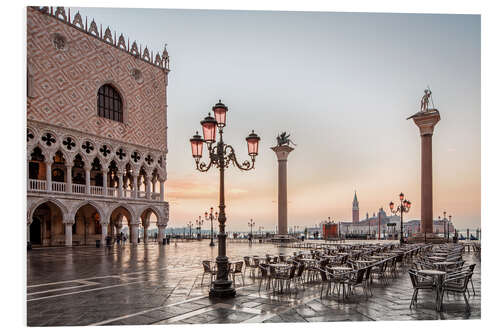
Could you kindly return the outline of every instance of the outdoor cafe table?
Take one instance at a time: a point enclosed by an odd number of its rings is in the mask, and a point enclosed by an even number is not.
[[[451,266],[458,264],[456,262],[446,261],[442,261],[440,262],[435,262],[432,264],[438,268],[436,269],[443,271],[447,271],[447,269],[450,265]]]
[[[441,299],[442,295],[443,281],[446,274],[447,273],[439,270],[419,270],[417,274],[432,276],[436,284],[436,311],[440,312],[442,309],[442,304]]]
[[[437,261],[438,260],[442,261],[444,260],[446,256],[442,257],[444,256],[431,256],[427,258],[433,260]]]
[[[353,269],[349,267],[341,266],[328,266],[328,269],[334,271],[343,272],[352,271]]]

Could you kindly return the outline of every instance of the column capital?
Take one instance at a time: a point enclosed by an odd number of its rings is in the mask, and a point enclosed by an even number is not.
[[[62,223],[65,225],[72,224],[70,225],[74,224],[74,220],[66,219],[67,220],[63,220]]]
[[[407,119],[413,119],[415,124],[417,125],[420,131],[421,136],[429,135],[433,135],[434,128],[436,124],[440,121],[440,115],[438,109],[432,109],[426,112],[419,112]]]
[[[295,149],[291,147],[286,145],[281,145],[283,146],[279,146],[271,147],[271,149],[275,152],[278,159],[278,161],[287,161],[287,158],[290,152],[294,150]]]

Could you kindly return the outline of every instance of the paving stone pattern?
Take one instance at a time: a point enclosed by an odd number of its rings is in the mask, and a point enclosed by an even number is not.
[[[407,272],[400,273],[398,279],[389,279],[389,285],[380,284],[374,280],[372,297],[365,298],[360,291],[343,301],[334,296],[320,297],[320,284],[309,284],[306,288],[282,295],[263,290],[258,291],[258,279],[252,279],[247,272],[243,283],[237,275],[236,280],[237,298],[225,300],[212,300],[208,298],[209,276],[205,276],[204,285],[200,286],[202,273],[201,260],[215,260],[218,247],[210,248],[207,241],[161,245],[155,243],[119,246],[108,249],[100,249],[89,247],[35,249],[28,252],[27,265],[27,322],[29,326],[129,325],[168,324],[194,324],[235,323],[363,321],[380,320],[420,320],[481,319],[481,275],[480,258],[466,252],[464,259],[469,263],[477,263],[473,281],[476,295],[470,294],[471,313],[466,313],[463,296],[445,295],[443,312],[437,313],[434,309],[434,296],[432,292],[420,291],[417,308],[409,308],[413,290]],[[290,253],[295,249],[277,247],[271,244],[229,243],[227,256],[232,260],[239,260],[246,254],[256,255]]]

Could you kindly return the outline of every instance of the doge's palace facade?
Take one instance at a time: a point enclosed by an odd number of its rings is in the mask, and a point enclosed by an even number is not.
[[[167,140],[167,114],[166,93],[169,68],[169,56],[166,50],[155,54],[146,47],[130,41],[95,22],[63,7],[28,7],[27,12],[27,142],[28,183],[27,194],[27,239],[34,245],[46,246],[90,244],[99,239],[104,243],[107,236],[116,237],[125,223],[129,226],[131,243],[138,242],[138,227],[143,226],[145,238],[148,229],[155,219],[159,230],[158,240],[162,241],[169,216],[169,206],[165,196]]]

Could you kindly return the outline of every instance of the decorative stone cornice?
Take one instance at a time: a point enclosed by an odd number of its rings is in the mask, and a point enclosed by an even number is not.
[[[278,160],[279,161],[287,161],[287,157],[290,152],[294,150],[295,149],[291,147],[286,145],[281,145],[283,146],[279,146],[271,147],[271,149],[276,153]]]
[[[419,127],[420,132],[420,136],[433,135],[434,128],[436,124],[440,121],[440,115],[438,109],[432,109],[427,112],[420,112],[414,115],[409,118],[413,119],[415,124]]]
[[[69,8],[66,15],[66,9],[63,7],[52,7],[31,6],[30,9],[35,10],[60,21],[103,42],[135,57],[149,64],[162,69],[168,74],[170,72],[168,51],[166,49],[166,43],[162,55],[157,51],[155,56],[153,51],[149,51],[147,45],[143,50],[141,45],[137,46],[137,42],[133,41],[131,47],[129,39],[125,45],[125,39],[122,33],[117,39],[115,30],[114,38],[108,25],[103,35],[102,23],[99,30],[95,21],[92,19],[89,26],[87,17],[85,17],[85,25],[83,22],[81,14],[78,12],[73,16],[73,20],[71,20],[71,11]]]

